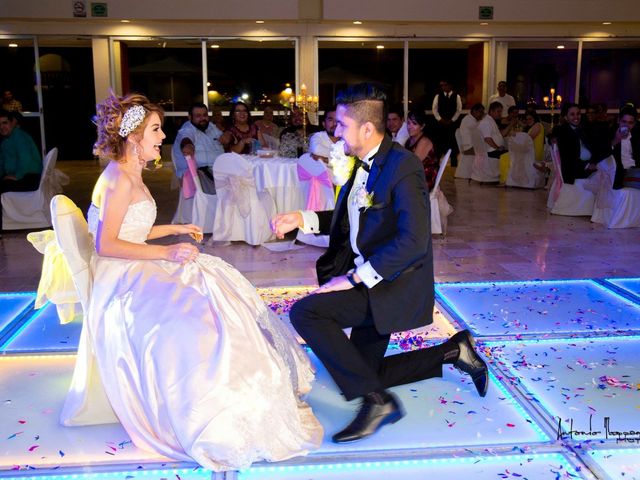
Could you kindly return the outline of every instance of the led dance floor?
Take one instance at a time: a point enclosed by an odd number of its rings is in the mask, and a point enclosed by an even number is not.
[[[640,279],[443,284],[437,285],[438,301],[432,326],[393,335],[389,356],[442,341],[468,325],[478,339],[478,350],[490,363],[491,381],[487,397],[479,398],[469,378],[447,365],[442,377],[395,388],[408,414],[401,421],[358,443],[339,445],[331,443],[330,437],[351,419],[358,403],[345,403],[331,379],[312,353],[311,359],[318,368],[317,379],[308,400],[326,430],[322,447],[309,456],[275,464],[259,463],[244,471],[214,474],[192,464],[180,463],[141,451],[133,445],[120,425],[66,428],[58,425],[57,419],[70,380],[81,323],[59,324],[55,308],[49,304],[37,313],[32,310],[34,294],[0,294],[0,477],[30,479],[81,480],[85,473],[95,480],[148,478],[186,480],[209,478],[323,479],[466,478],[482,479],[509,478],[637,478],[640,449],[631,429],[640,431],[640,335],[640,300],[635,289]],[[295,299],[310,292],[310,287],[259,289],[266,302],[284,322]]]

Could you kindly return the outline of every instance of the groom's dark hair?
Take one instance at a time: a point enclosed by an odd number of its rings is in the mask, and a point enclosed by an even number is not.
[[[352,86],[343,91],[339,92],[336,98],[336,105],[343,105],[347,108],[349,116],[355,120],[361,125],[367,122],[371,122],[379,133],[384,133],[386,128],[386,95],[383,90],[379,85],[372,83],[361,83]]]

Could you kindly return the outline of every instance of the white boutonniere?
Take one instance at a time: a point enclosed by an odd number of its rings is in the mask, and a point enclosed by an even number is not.
[[[330,168],[332,176],[332,181],[335,185],[342,186],[349,180],[356,163],[355,157],[346,155],[344,151],[344,141],[341,140],[333,144],[329,154],[329,162],[328,164]]]
[[[364,186],[358,186],[354,193],[353,202],[360,211],[365,210],[373,205],[373,200],[374,192],[367,192],[366,187]]]

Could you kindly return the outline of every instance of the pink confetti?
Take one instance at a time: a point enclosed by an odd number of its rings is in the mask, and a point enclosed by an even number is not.
[[[32,452],[38,448],[39,448],[39,445],[35,445],[31,446],[28,450],[30,452]]]

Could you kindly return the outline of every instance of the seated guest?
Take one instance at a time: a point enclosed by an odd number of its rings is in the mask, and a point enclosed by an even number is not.
[[[280,132],[280,140],[279,155],[283,157],[296,158],[300,156],[305,152],[307,148],[305,136],[305,128],[307,135],[320,131],[319,127],[311,124],[306,114],[306,126],[303,125],[303,111],[297,105],[292,108],[290,120],[291,124]]]
[[[479,123],[485,116],[485,107],[480,103],[476,103],[471,108],[469,114],[463,117],[460,125],[461,143],[462,153],[465,155],[474,155],[472,135],[473,130],[477,128]]]
[[[187,169],[186,156],[193,156],[199,169],[213,180],[211,169],[217,157],[224,151],[219,139],[223,133],[218,127],[210,122],[207,105],[200,103],[194,103],[190,108],[187,120],[181,127],[176,136],[172,149],[172,153],[177,177],[182,178]]]
[[[2,110],[0,114],[0,136],[3,140],[0,144],[0,194],[11,191],[36,191],[39,187],[43,166],[41,156],[32,138],[18,126],[19,112],[9,112]],[[2,209],[0,205],[0,233],[2,230]]]
[[[611,142],[612,152],[616,162],[616,170],[613,187],[615,189],[623,188],[623,184],[624,178],[629,168],[640,168],[640,129],[637,122],[637,110],[632,106],[625,106],[620,110],[619,117],[619,125],[614,134]]]
[[[387,114],[386,126],[387,131],[393,140],[401,145],[405,144],[409,137],[409,135],[406,122],[404,120],[404,113],[402,105],[398,104],[390,108]]]
[[[575,180],[589,177],[597,168],[597,163],[611,154],[611,147],[608,142],[604,142],[599,128],[595,129],[580,126],[581,113],[577,103],[567,103],[562,105],[561,116],[564,121],[559,125],[555,127],[552,133],[552,138],[557,144],[561,162],[561,170],[564,183],[573,184]]]
[[[254,151],[253,144],[255,139],[261,144],[265,143],[257,126],[251,122],[251,117],[248,106],[242,102],[235,102],[230,111],[230,116],[232,124],[226,132],[220,137],[220,141],[224,148],[225,152],[234,152],[240,154],[250,154]]]
[[[499,129],[498,123],[502,116],[502,112],[503,108],[501,103],[497,102],[490,103],[490,105],[488,114],[478,123],[478,128],[487,145],[487,153],[489,157],[498,158],[507,150],[505,143],[504,138]]]
[[[536,111],[534,110],[528,110],[525,114],[523,131],[529,135],[533,141],[535,161],[537,165],[542,165],[544,168],[544,128]]]
[[[335,113],[336,114],[335,107],[331,107],[330,109],[326,110],[321,120],[324,130],[315,133],[310,137],[309,142],[311,152],[311,146],[315,143],[323,146],[323,148],[328,152],[331,148],[339,139],[335,137],[336,121]]]
[[[222,108],[218,106],[213,106],[211,110],[211,122],[222,132],[226,131],[227,127],[227,123],[224,117],[222,112]]]
[[[501,133],[504,137],[512,136],[516,133],[522,131],[522,127],[519,116],[519,111],[516,106],[512,106],[508,108],[507,116],[502,118],[499,126]]]
[[[407,120],[407,129],[409,133],[409,137],[404,146],[416,155],[421,161],[423,165],[426,180],[430,191],[434,188],[435,181],[437,176],[439,165],[438,159],[435,153],[433,142],[425,132],[427,120],[426,116],[423,111],[410,111]]]
[[[274,109],[270,106],[265,106],[263,114],[263,118],[255,122],[255,124],[263,135],[268,135],[274,138],[279,138],[280,128],[274,121]]]

